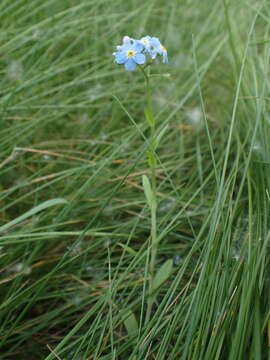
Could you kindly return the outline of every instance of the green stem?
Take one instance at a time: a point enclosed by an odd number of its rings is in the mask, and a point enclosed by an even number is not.
[[[156,180],[156,155],[155,151],[156,135],[156,131],[155,120],[153,112],[152,95],[152,90],[150,84],[150,76],[146,72],[144,68],[140,67],[146,81],[147,107],[146,111],[146,115],[150,128],[150,144],[148,152],[149,156],[149,163],[151,175],[151,181],[152,195],[153,199],[151,206],[151,239],[150,250],[151,248],[149,271],[148,269],[149,281],[149,290],[146,315],[145,320],[145,324],[149,321],[151,314],[155,298],[153,294],[153,286],[155,271],[155,267],[157,252],[157,224],[156,215],[157,211]]]

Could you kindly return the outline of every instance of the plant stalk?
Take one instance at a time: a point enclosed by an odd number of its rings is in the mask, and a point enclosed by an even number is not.
[[[150,256],[150,262],[148,271],[149,281],[149,289],[145,322],[146,323],[150,320],[152,309],[154,302],[155,298],[153,294],[153,287],[155,271],[155,267],[157,252],[157,209],[156,170],[156,164],[157,162],[155,150],[156,138],[156,126],[153,111],[152,94],[152,90],[150,84],[150,78],[149,73],[147,74],[144,68],[140,67],[141,70],[145,78],[146,84],[147,105],[146,112],[146,117],[150,127],[150,142],[148,152],[148,163],[150,167],[151,179],[152,198],[151,209],[151,224],[150,247],[151,251]],[[150,68],[148,70],[150,73]]]

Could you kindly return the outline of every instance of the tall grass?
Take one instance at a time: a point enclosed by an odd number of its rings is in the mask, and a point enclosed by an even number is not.
[[[1,20],[0,47],[1,94],[0,99],[0,197],[1,203],[0,298],[0,359],[105,359],[175,359],[210,360],[269,359],[270,318],[269,305],[269,285],[270,118],[269,114],[270,8],[267,2],[243,0],[202,1],[120,0],[68,0],[50,1],[2,0],[0,7]],[[140,72],[128,73],[114,63],[111,54],[124,35],[139,37],[147,34],[158,35],[168,49],[170,79],[155,79],[154,106],[158,128],[169,127],[160,145],[157,173],[158,208],[157,231],[159,241],[157,269],[168,259],[174,259],[174,271],[158,291],[149,322],[144,324],[147,300],[147,259],[150,230],[150,214],[145,201],[141,179],[149,171],[145,158],[147,130],[143,119],[144,85]],[[155,71],[162,72],[158,64]]]

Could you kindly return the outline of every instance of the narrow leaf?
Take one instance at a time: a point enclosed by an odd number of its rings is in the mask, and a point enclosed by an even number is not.
[[[167,78],[165,79],[171,78],[171,74],[169,73],[165,73],[163,74],[152,74],[151,73],[150,78]]]
[[[130,254],[135,257],[137,255],[136,251],[135,251],[130,247],[126,245],[119,242],[118,243],[119,247],[120,246],[126,251]]]
[[[147,153],[149,167],[155,167],[157,162],[156,159],[155,154],[153,152],[149,151]],[[156,149],[156,145],[154,145],[155,147]]]
[[[36,206],[28,211],[27,212],[11,221],[0,227],[0,232],[3,232],[16,225],[28,218],[43,210],[52,206],[63,204],[66,204],[67,202],[65,199],[61,198],[57,198],[50,200],[46,201],[41,204]]]
[[[171,258],[164,263],[158,271],[154,279],[153,284],[153,291],[160,287],[169,277],[171,275],[173,266],[173,261]]]
[[[144,111],[146,119],[150,127],[153,126],[154,122],[154,119],[153,114],[149,109],[145,109]]]
[[[123,321],[128,334],[130,338],[137,334],[138,330],[138,324],[136,318],[134,314],[131,310],[130,310],[126,312],[124,318],[123,316]]]
[[[149,206],[151,209],[152,203],[152,199],[153,199],[151,186],[148,177],[145,175],[143,175],[142,178],[142,182],[146,199]]]

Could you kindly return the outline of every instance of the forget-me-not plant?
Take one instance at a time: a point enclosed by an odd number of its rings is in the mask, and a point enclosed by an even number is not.
[[[146,57],[143,53],[144,46],[138,41],[137,41],[130,39],[124,39],[123,44],[117,48],[118,52],[114,53],[116,63],[120,64],[124,64],[125,68],[127,71],[131,71],[135,69],[137,64],[143,65],[146,61]]]
[[[146,63],[149,57],[149,61],[156,59],[157,55],[161,55],[164,63],[168,63],[168,57],[166,48],[161,44],[160,40],[156,37],[145,36],[138,40],[125,36],[123,39],[123,44],[118,46],[117,47],[117,51],[112,54],[114,55],[116,64],[124,64],[126,70],[131,71],[135,69],[137,65],[142,65]]]
[[[132,71],[138,66],[144,76],[146,83],[146,93],[147,105],[145,111],[145,117],[150,129],[150,134],[148,144],[147,158],[149,167],[150,179],[144,174],[142,178],[143,186],[146,200],[151,212],[151,226],[150,243],[148,249],[147,263],[148,281],[148,294],[147,307],[145,319],[145,324],[149,321],[154,303],[157,289],[161,284],[170,275],[173,265],[173,260],[167,260],[161,267],[158,272],[155,272],[155,267],[158,247],[157,224],[157,183],[156,168],[158,160],[156,153],[157,148],[160,141],[166,130],[166,125],[158,134],[156,130],[156,121],[153,110],[152,97],[152,89],[150,83],[151,73],[150,75],[151,68],[158,56],[162,56],[162,63],[168,63],[168,57],[166,48],[161,44],[160,40],[156,37],[145,36],[138,40],[125,36],[121,45],[116,47],[117,51],[113,53],[116,63],[125,66],[126,71]]]
[[[162,55],[163,61],[163,63],[168,63],[168,59],[167,50],[161,43],[159,39],[156,37],[144,36],[146,37],[141,38],[140,41],[143,44],[145,48],[146,53],[150,53],[149,54],[152,59],[155,59],[157,55]]]

